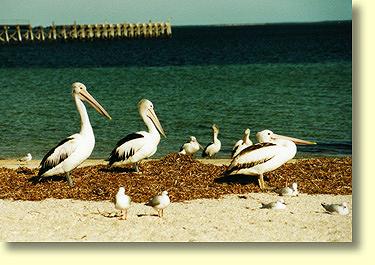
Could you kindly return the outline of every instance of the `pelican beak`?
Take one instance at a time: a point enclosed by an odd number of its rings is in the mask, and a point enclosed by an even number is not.
[[[286,136],[275,134],[273,134],[272,138],[275,139],[282,139],[291,141],[295,143],[295,144],[302,145],[313,145],[318,143],[314,142],[303,140],[296,138]]]
[[[147,115],[151,120],[152,121],[159,132],[161,134],[165,137],[166,137],[165,133],[155,113],[153,109],[148,109],[147,111]]]
[[[79,93],[79,94],[83,100],[87,101],[97,112],[111,120],[112,119],[111,117],[105,109],[92,97],[90,93],[85,90],[81,90]]]
[[[203,150],[204,150],[204,147],[200,144],[198,142],[199,147]]]

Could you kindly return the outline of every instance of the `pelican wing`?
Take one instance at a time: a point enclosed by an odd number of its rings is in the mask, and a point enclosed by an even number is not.
[[[235,144],[232,150],[231,155],[233,159],[235,153],[236,153],[239,147],[243,144],[243,140],[238,140]]]
[[[70,156],[76,149],[78,145],[78,141],[77,143],[76,138],[74,135],[63,140],[46,154],[42,160],[40,164],[40,169],[38,173],[38,176],[42,176],[44,173],[53,168],[62,162]]]
[[[272,143],[259,143],[248,147],[242,150],[232,161],[230,165],[227,170],[228,175],[232,172],[239,170],[243,168],[250,168],[255,166],[266,162],[271,159],[275,156],[275,151],[276,145]]]
[[[145,136],[139,133],[133,133],[128,135],[119,141],[116,146],[112,151],[108,160],[110,165],[114,164],[113,163],[127,160],[133,156],[137,151],[143,147],[144,143],[142,140]]]
[[[207,157],[209,155],[207,151],[208,147],[212,145],[214,143],[212,142],[208,144],[207,145],[204,149],[202,153],[202,157]]]

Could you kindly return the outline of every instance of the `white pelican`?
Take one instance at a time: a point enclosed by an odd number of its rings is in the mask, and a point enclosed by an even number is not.
[[[190,135],[190,139],[186,143],[181,146],[180,151],[179,153],[182,154],[190,155],[194,155],[199,149],[203,149],[203,148],[199,143],[196,138],[197,137],[191,136]]]
[[[146,99],[142,99],[138,104],[139,113],[142,118],[148,129],[148,132],[145,131],[141,131],[129,134],[119,141],[116,146],[112,151],[108,159],[110,166],[117,162],[122,162],[126,164],[130,163],[134,163],[136,172],[139,172],[138,163],[143,159],[151,157],[157,151],[157,147],[160,141],[160,134],[166,137],[163,129],[154,111],[154,108],[152,102]]]
[[[349,212],[348,204],[345,202],[344,202],[340,204],[331,204],[321,203],[322,207],[326,210],[326,212],[333,214],[331,213],[337,213],[341,215],[347,215]]]
[[[115,208],[119,210],[120,210],[122,215],[120,219],[125,220],[127,219],[127,211],[131,204],[131,197],[125,194],[125,189],[124,187],[120,187],[116,195],[115,200]]]
[[[88,102],[94,109],[102,115],[110,119],[112,118],[103,107],[88,93],[84,84],[78,82],[72,83],[72,94],[81,119],[81,129],[79,133],[70,136],[63,140],[46,154],[40,163],[40,167],[38,175],[40,177],[46,177],[66,173],[67,180],[70,186],[73,186],[73,181],[70,176],[70,172],[90,156],[93,150],[95,143],[95,138],[84,103],[82,102],[84,101]]]
[[[204,149],[202,153],[202,157],[212,157],[221,150],[221,143],[219,139],[218,140],[219,128],[218,129],[217,125],[213,124],[212,126],[212,130],[213,138],[212,142],[207,145]]]
[[[163,191],[161,195],[157,195],[150,199],[145,205],[153,207],[158,212],[158,216],[161,217],[163,216],[163,210],[170,204],[170,200],[167,191]]]
[[[232,158],[239,154],[242,150],[249,146],[253,145],[253,144],[249,137],[250,133],[250,129],[248,128],[244,130],[243,138],[237,141],[234,146],[232,150]]]
[[[248,147],[243,150],[235,157],[233,159],[226,172],[227,175],[235,175],[239,174],[259,176],[258,180],[260,187],[263,191],[266,187],[263,178],[263,174],[276,169],[295,156],[297,149],[296,144],[307,145],[316,143],[286,136],[278,135],[269,130],[264,130],[257,133],[256,137],[260,143]]]

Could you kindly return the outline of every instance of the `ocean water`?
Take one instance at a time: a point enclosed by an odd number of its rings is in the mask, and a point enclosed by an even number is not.
[[[171,152],[176,152],[190,135],[194,135],[203,146],[211,141],[211,124],[216,123],[220,128],[219,138],[223,147],[218,157],[229,157],[232,146],[241,137],[245,128],[251,128],[251,138],[255,142],[255,132],[265,129],[270,129],[277,133],[314,141],[318,145],[298,147],[298,157],[352,155],[352,41],[351,22],[335,23],[289,24],[252,26],[173,27],[172,39],[148,39],[76,42],[37,43],[13,45],[0,45],[0,158],[15,158],[30,152],[34,157],[40,159],[55,145],[64,138],[79,131],[80,121],[71,94],[71,83],[78,81],[83,82],[91,93],[111,115],[113,120],[109,121],[87,106],[96,139],[96,145],[91,158],[107,158],[117,141],[129,133],[146,129],[137,111],[137,103],[142,97],[151,100],[167,136],[161,140],[155,157],[161,157]]]

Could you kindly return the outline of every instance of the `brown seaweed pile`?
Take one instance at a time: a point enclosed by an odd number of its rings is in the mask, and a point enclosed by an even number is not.
[[[0,199],[29,200],[42,200],[48,198],[88,200],[98,201],[103,200],[112,200],[120,186],[124,186],[134,202],[144,202],[156,194],[164,190],[168,191],[172,201],[176,202],[204,198],[218,198],[227,194],[242,194],[252,192],[261,192],[256,177],[246,176],[223,176],[227,166],[218,166],[210,164],[204,164],[188,156],[173,153],[159,160],[145,161],[139,166],[142,173],[133,173],[130,166],[116,167],[109,168],[105,165],[89,166],[76,169],[71,173],[75,184],[73,188],[69,187],[64,176],[45,178],[41,182],[36,181],[37,169],[31,170],[22,166],[16,170],[4,168],[0,168]],[[298,160],[293,163],[287,163],[275,171],[265,174],[265,180],[268,185],[276,187],[283,187],[294,182],[298,183],[300,192],[311,194],[352,194],[352,157],[342,158],[315,158]]]

